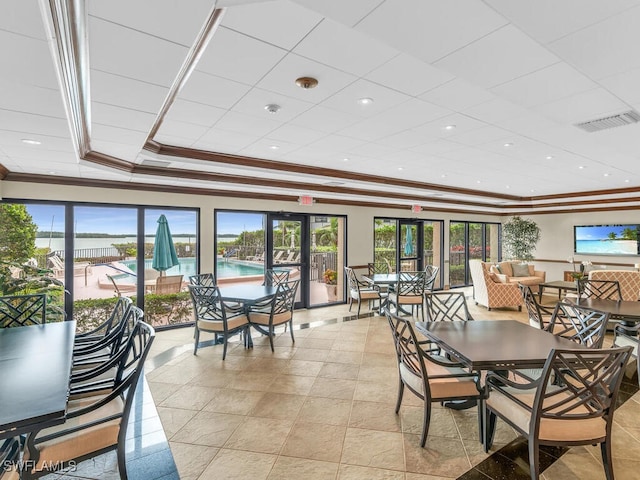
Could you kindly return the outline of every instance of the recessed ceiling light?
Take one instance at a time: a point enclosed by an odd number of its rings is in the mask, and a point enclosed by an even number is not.
[[[479,184],[482,182],[479,180],[477,180],[476,183]]]
[[[507,184],[505,188],[507,189],[510,189],[510,186],[508,185]]]
[[[625,183],[629,183],[631,181],[629,179],[625,179],[624,181]]]
[[[507,142],[508,143],[504,143],[503,146],[505,147],[509,147],[513,146],[513,143]]]
[[[301,77],[297,79],[296,78],[295,83],[301,88],[306,89],[310,89],[315,88],[318,84],[318,80],[312,77]]]
[[[281,108],[279,105],[275,104],[268,104],[264,107],[269,113],[274,114],[278,113]]]
[[[545,158],[548,160],[550,160],[554,158],[552,155],[547,155]]]
[[[55,171],[49,171],[48,173],[51,175],[56,175],[57,172]]]
[[[398,167],[398,171],[402,171],[403,169],[403,167]]]
[[[33,145],[39,145],[43,142],[37,140],[29,139],[22,139],[21,142],[26,144]]]
[[[533,193],[536,191],[533,189],[531,189],[530,192]]]
[[[280,148],[278,145],[271,145],[269,148],[273,150],[276,150]]]
[[[578,169],[585,169],[585,166],[581,166],[583,165],[579,166],[578,165]]]
[[[446,131],[447,130],[454,130],[456,127],[456,125],[448,125],[444,127]]]
[[[369,105],[373,103],[375,101],[371,98],[367,97],[363,98],[359,98],[357,102],[362,105]]]
[[[609,173],[604,173],[603,176],[608,177],[612,174]]]
[[[445,178],[448,176],[446,174],[442,174],[441,177],[441,178]]]
[[[343,158],[343,162],[348,162],[349,160],[349,158]]]

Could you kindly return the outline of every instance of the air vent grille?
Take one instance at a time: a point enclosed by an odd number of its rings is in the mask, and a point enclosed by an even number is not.
[[[588,132],[595,132],[607,129],[636,123],[640,121],[640,114],[633,110],[632,110],[619,114],[603,118],[577,124],[576,126]]]
[[[344,185],[344,182],[334,181],[330,181],[323,184],[326,186],[339,186]]]
[[[141,162],[141,165],[155,167],[161,167],[165,168],[169,166],[170,162],[166,161],[147,159],[146,159]]]

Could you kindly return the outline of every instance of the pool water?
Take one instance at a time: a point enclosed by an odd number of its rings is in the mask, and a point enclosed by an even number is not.
[[[262,265],[257,265],[226,259],[219,258],[217,261],[217,276],[220,278],[260,275],[264,275],[264,269]],[[192,275],[197,275],[196,258],[179,258],[180,264],[166,271],[166,275],[184,275],[185,279]],[[136,272],[136,260],[127,260],[119,262],[126,266],[134,272]],[[121,280],[135,282],[135,277],[125,274],[118,274],[113,277]],[[152,258],[145,260],[145,269],[152,269]]]

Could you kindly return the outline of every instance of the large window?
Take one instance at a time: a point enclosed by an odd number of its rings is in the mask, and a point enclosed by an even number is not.
[[[498,261],[500,253],[499,248],[500,225],[491,223],[480,223],[460,221],[456,222],[451,221],[449,227],[449,282],[452,287],[468,285],[471,283],[468,267],[468,260],[474,259]]]

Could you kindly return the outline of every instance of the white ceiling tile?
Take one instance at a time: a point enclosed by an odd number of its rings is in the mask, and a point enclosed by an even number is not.
[[[419,96],[421,99],[450,109],[454,111],[462,111],[466,109],[486,102],[495,98],[495,95],[483,88],[476,86],[465,80],[457,78],[432,89]]]
[[[260,88],[280,93],[286,96],[300,99],[307,102],[318,103],[334,94],[356,80],[355,76],[342,72],[330,67],[294,54],[289,54],[256,85]],[[318,80],[318,84],[315,88],[303,89],[295,84],[296,79],[301,77],[312,77]]]
[[[528,34],[542,43],[547,43],[599,22],[638,4],[638,0],[609,0],[605,1],[595,0],[538,0],[534,2],[515,2],[511,0],[485,0],[488,4]]]
[[[151,113],[158,112],[169,90],[167,87],[163,87],[149,83],[112,74],[96,70],[91,70],[90,75],[90,79],[91,97],[93,101],[142,111]]]
[[[353,26],[385,0],[350,0],[346,2],[343,0],[323,0],[321,3],[316,0],[291,0],[300,5],[315,11],[334,20],[346,24],[344,25]]]
[[[637,87],[640,85],[640,68],[636,68],[623,73],[618,74],[601,79],[599,83],[610,91],[610,92],[629,104],[636,104],[640,103],[640,88]]]
[[[355,138],[338,135],[328,135],[310,144],[309,147],[318,149],[327,152],[335,152],[337,153],[336,157],[348,157],[345,152],[352,150],[357,147],[364,144],[364,142]]]
[[[352,147],[348,152],[359,156],[372,158],[383,159],[387,160],[389,155],[396,151],[396,149],[391,147],[387,147],[382,145],[373,143],[363,143],[357,146]]]
[[[289,50],[293,48],[318,22],[322,20],[322,16],[296,4],[285,0],[254,3],[227,7],[221,24],[227,27],[250,36]]]
[[[174,120],[165,119],[160,126],[158,134],[180,137],[194,141],[198,139],[208,131],[208,127]]]
[[[436,87],[454,79],[453,75],[436,68],[423,61],[406,54],[402,53],[387,62],[369,73],[366,78],[371,81],[399,91],[411,96],[417,96]]]
[[[193,101],[224,109],[229,109],[249,91],[251,87],[247,85],[207,74],[196,70],[190,76],[188,80],[180,92],[178,98]]]
[[[376,143],[382,145],[399,149],[411,148],[424,143],[432,138],[415,129],[407,130],[391,135],[376,140]]]
[[[5,47],[0,49],[0,65],[2,65],[3,76],[7,81],[10,76],[6,73],[11,71],[11,78],[14,82],[29,85],[34,85],[48,88],[57,89],[58,85],[55,71],[50,54],[50,50],[47,42],[0,30],[0,44]],[[12,48],[7,48],[10,44]]]
[[[221,129],[214,129],[204,134],[198,141],[193,144],[194,148],[207,149],[214,151],[231,150],[237,150],[245,147],[258,140],[262,136],[252,135],[247,133],[219,130]]]
[[[103,141],[98,139],[92,140],[92,148],[96,151],[110,155],[127,161],[134,162],[140,150],[139,144],[135,143],[131,143],[127,144],[109,141]]]
[[[593,79],[598,79],[624,72],[640,67],[640,57],[637,53],[637,46],[640,42],[640,6],[568,35],[548,45],[550,49],[566,61]]]
[[[296,46],[293,51],[300,55],[355,75],[362,76],[383,64],[397,55],[397,51],[369,37],[365,34],[351,29],[339,23],[325,19]]]
[[[340,130],[359,121],[360,117],[320,106],[317,106],[305,112],[294,119],[289,123],[307,128],[313,128],[321,132],[332,133]]]
[[[561,123],[579,123],[594,120],[600,117],[623,112],[629,109],[629,106],[601,87],[587,92],[583,92],[560,100],[535,107],[534,110]]]
[[[91,68],[167,87],[171,85],[188,53],[188,48],[162,39],[95,18],[91,18],[89,22],[89,53],[91,60]]]
[[[225,114],[226,110],[219,108],[187,100],[177,99],[171,106],[164,120],[171,120],[211,127]]]
[[[481,86],[488,88],[504,83],[558,62],[558,58],[546,49],[512,26],[505,26],[458,50],[437,61],[434,65],[444,70]]]
[[[440,155],[446,152],[451,152],[449,151],[465,148],[464,146],[454,142],[443,139],[436,139],[438,140],[433,140],[409,149],[411,151],[428,155]]]
[[[200,71],[242,83],[254,85],[282,59],[287,52],[280,48],[232,30],[221,27],[217,31],[209,43],[206,50],[199,61],[197,67]]]
[[[374,116],[389,109],[407,101],[410,97],[401,93],[365,80],[361,79],[349,85],[345,88],[322,102],[323,106],[355,115],[364,118]],[[357,101],[363,98],[369,98],[373,100],[373,103],[364,105]]]
[[[0,116],[0,130],[20,131],[30,138],[37,135],[60,137],[67,137],[69,133],[67,120],[63,118],[48,117],[26,113],[15,112],[8,110],[4,110]]]
[[[458,113],[442,117],[415,128],[415,131],[422,134],[426,138],[450,138],[457,134],[487,126],[486,123],[462,114]],[[447,126],[456,127],[452,129],[446,129]]]
[[[111,105],[96,102],[92,102],[91,107],[91,120],[93,125],[100,124],[113,126],[143,132],[148,132],[156,119],[156,115]]]
[[[313,107],[312,103],[302,101],[296,98],[288,97],[282,94],[267,90],[257,88],[253,88],[234,106],[233,110],[237,112],[263,118],[270,121],[275,120],[281,123],[289,121]],[[265,107],[270,104],[274,104],[280,107],[278,113],[270,113]]]
[[[597,84],[564,62],[559,62],[553,65],[520,77],[491,89],[494,94],[518,104],[528,107],[546,103],[596,88]]]
[[[0,79],[0,109],[29,113],[66,119],[66,115],[60,94],[56,89],[45,88],[24,83]]]
[[[284,155],[297,149],[300,145],[275,140],[267,138],[264,138],[256,142],[239,151],[239,154],[244,156],[255,157],[266,159],[279,159]],[[276,149],[271,147],[279,147]]]
[[[303,127],[291,124],[285,124],[269,133],[269,137],[278,140],[289,142],[291,142],[295,139],[300,145],[306,145],[311,143],[324,137],[327,133],[316,131],[318,130]]]
[[[152,10],[146,2],[131,2],[127,0],[87,1],[87,9],[90,16],[97,17],[132,29],[187,46],[191,46],[215,3],[210,0],[192,0],[188,2],[178,2],[174,0],[154,0]]]
[[[506,136],[510,133],[506,130],[498,127],[488,125],[483,127],[476,129],[460,133],[455,133],[447,138],[451,141],[470,146],[475,146],[489,141],[493,141]]]
[[[282,123],[274,119],[263,119],[258,117],[232,112],[227,112],[216,124],[214,128],[224,130],[257,136],[263,136],[282,125]]]
[[[355,28],[383,41],[400,51],[414,56],[429,63],[433,62],[459,49],[499,28],[508,22],[484,3],[474,0],[459,0],[455,2],[427,2],[423,0],[387,0],[360,22]]]
[[[39,2],[16,0],[5,0],[0,3],[0,30],[11,32],[41,40],[46,40],[46,36],[44,31],[42,18],[39,6]]]
[[[99,124],[93,124],[91,133],[92,145],[97,141],[112,142],[117,139],[118,143],[135,146],[140,150],[144,144],[148,133],[144,131],[140,132],[112,126]]]
[[[513,118],[518,118],[530,113],[529,110],[513,103],[499,98],[494,99],[474,106],[469,108],[465,109],[463,113],[478,120],[480,120],[490,124],[494,124],[498,125]]]

